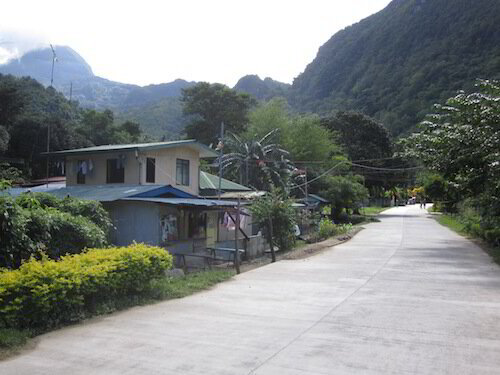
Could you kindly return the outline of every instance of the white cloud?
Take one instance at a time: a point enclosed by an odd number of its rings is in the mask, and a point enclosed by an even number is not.
[[[16,30],[10,30],[0,27],[0,64],[8,62],[9,60],[18,58],[28,51],[39,48],[48,47],[48,41],[40,34],[35,34],[28,31],[24,31],[20,29]]]

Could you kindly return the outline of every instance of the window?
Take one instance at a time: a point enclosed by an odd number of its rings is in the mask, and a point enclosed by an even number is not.
[[[123,162],[119,163],[119,159],[107,159],[107,178],[106,182],[109,183],[124,183],[124,169]]]
[[[77,177],[77,184],[85,184],[85,174],[83,168],[84,162],[83,160],[79,160],[77,163],[78,168]]]
[[[155,181],[155,158],[147,158],[146,161],[146,182],[149,183],[154,183]]]
[[[176,184],[180,185],[189,186],[189,160],[180,159],[176,159]]]

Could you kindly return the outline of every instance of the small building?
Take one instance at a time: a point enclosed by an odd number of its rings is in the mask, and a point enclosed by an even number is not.
[[[78,198],[100,201],[109,213],[115,228],[111,237],[113,244],[126,245],[135,241],[154,245],[165,246],[169,251],[177,253],[195,252],[208,247],[227,247],[230,240],[234,245],[235,231],[228,228],[225,222],[237,204],[236,200],[219,200],[215,198],[206,198],[218,190],[218,177],[199,170],[201,158],[212,158],[218,156],[213,150],[193,140],[123,145],[109,145],[53,152],[49,154],[51,158],[64,158],[66,173],[66,187],[50,192],[59,197],[73,196]],[[247,248],[249,253],[253,253],[253,243],[258,243],[259,249],[263,246],[260,240],[251,236],[251,218],[247,217],[239,233],[240,248]],[[222,179],[222,192],[251,192],[250,188]]]

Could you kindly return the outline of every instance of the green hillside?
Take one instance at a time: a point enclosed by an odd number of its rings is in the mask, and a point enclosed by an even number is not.
[[[292,105],[301,110],[307,110],[323,113],[333,110],[357,110],[382,121],[395,136],[411,130],[435,102],[441,102],[454,94],[456,90],[471,88],[476,78],[500,78],[500,0],[394,0],[383,10],[337,33],[320,48],[316,58],[294,82],[291,90],[290,99]]]
[[[253,96],[259,100],[269,100],[274,97],[286,97],[291,86],[291,85],[280,82],[267,77],[263,81],[259,76],[255,75],[247,75],[242,77],[233,88],[238,91],[247,93]]]

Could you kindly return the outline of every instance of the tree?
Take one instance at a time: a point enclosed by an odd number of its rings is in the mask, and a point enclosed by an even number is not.
[[[291,248],[295,241],[295,237],[294,230],[296,213],[292,206],[292,201],[286,197],[285,193],[278,189],[272,189],[270,192],[254,201],[250,208],[253,220],[259,225],[259,227],[265,230],[265,234],[270,245],[272,258],[272,262],[275,262],[274,244],[276,243],[281,250],[287,250]]]
[[[480,227],[485,238],[491,241],[493,237],[500,239],[500,167],[500,81],[479,80],[476,86],[476,91],[468,94],[462,91],[455,96],[447,100],[445,105],[435,105],[433,114],[426,115],[426,119],[419,126],[422,131],[401,141],[407,156],[417,158],[430,170],[438,173],[446,180],[441,183],[437,180],[433,187],[438,192],[446,187],[448,194],[450,189],[456,200],[464,200],[468,198],[481,218]],[[497,232],[498,237],[492,235]]]
[[[352,112],[344,112],[340,111],[333,116],[323,118],[322,123],[326,128],[333,132],[337,132],[341,143],[345,149],[348,155],[351,160],[361,160],[366,159],[385,158],[393,155],[392,144],[389,133],[385,127],[371,118],[360,113]]]
[[[443,177],[457,186],[462,194],[466,196],[477,196],[485,193],[499,200],[500,194],[500,81],[488,81],[480,80],[477,85],[477,91],[470,94],[462,92],[448,100],[445,105],[434,105],[435,112],[426,116],[426,120],[419,125],[421,132],[413,135],[402,141],[406,151],[406,156],[419,158],[430,170],[440,173]]]
[[[10,136],[6,128],[0,125],[0,155],[4,153],[7,151],[10,138]]]
[[[275,141],[280,144],[284,145],[289,136],[289,132],[291,125],[291,120],[292,116],[290,112],[288,104],[284,98],[274,98],[268,102],[262,103],[249,112],[249,125],[243,137],[247,139],[258,139],[263,137],[270,132],[276,129],[279,129],[279,133],[275,134]]]
[[[307,161],[328,161],[332,156],[341,154],[341,149],[337,144],[333,133],[328,129],[321,125],[320,118],[315,115],[303,115],[299,116],[294,116],[291,121],[287,139],[285,141],[284,145],[290,153],[293,160],[302,162]]]
[[[263,138],[256,140],[245,141],[233,133],[229,133],[225,139],[225,145],[231,151],[222,157],[222,167],[237,176],[242,184],[248,185],[260,190],[270,190],[272,186],[279,187],[285,190],[293,166],[287,158],[289,153],[274,142],[274,136],[278,134],[280,130],[276,129],[263,136]]]
[[[347,213],[349,209],[356,211],[358,210],[364,200],[368,198],[368,191],[363,184],[363,177],[358,175],[350,175],[346,176],[332,176],[328,177],[326,182],[328,187],[320,193],[326,198],[331,201],[332,208],[331,213],[332,219],[337,221],[339,220],[344,209]]]
[[[220,126],[223,121],[227,130],[239,134],[244,131],[248,123],[248,111],[255,104],[255,100],[247,94],[237,92],[221,84],[210,84],[206,82],[202,82],[192,87],[182,90],[181,102],[183,103],[183,114],[189,116],[193,116],[191,122],[187,125],[185,130],[188,138],[192,138],[206,144],[216,143],[220,133]]]

